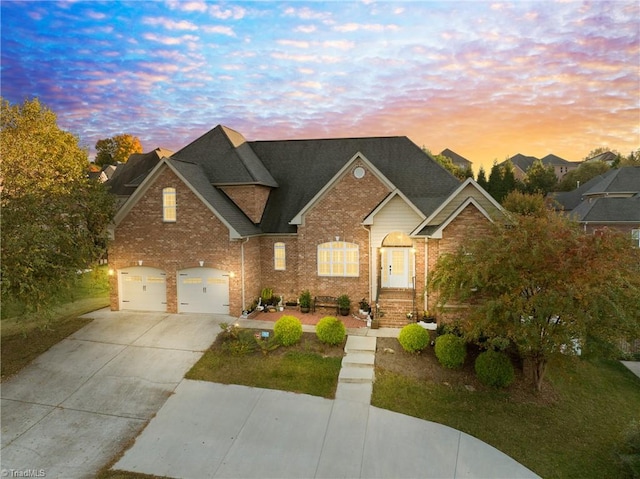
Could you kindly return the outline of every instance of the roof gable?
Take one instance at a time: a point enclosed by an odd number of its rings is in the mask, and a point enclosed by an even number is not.
[[[435,239],[442,239],[443,235],[443,232],[450,223],[458,217],[458,215],[464,211],[467,206],[472,205],[485,217],[493,224],[494,220],[489,214],[479,203],[475,198],[470,197],[460,204],[454,212],[450,215],[447,218],[443,223],[435,227],[429,229],[428,236]]]
[[[453,207],[457,211],[456,216],[461,210],[455,204],[468,204],[468,199],[474,199],[474,204],[478,204],[480,210],[493,221],[492,217],[496,214],[490,214],[489,209],[493,209],[494,212],[499,212],[500,215],[504,216],[504,210],[500,204],[471,178],[468,178],[431,213],[411,234],[414,235],[425,234],[426,227],[434,227],[450,221],[451,215],[447,213]],[[472,187],[473,195],[467,190]],[[465,196],[465,189],[467,192]]]
[[[241,210],[222,193],[209,183],[200,166],[167,158],[163,158],[145,178],[140,185],[127,200],[117,213],[114,219],[115,227],[128,215],[131,210],[145,194],[149,188],[166,168],[171,169],[175,175],[179,178],[228,229],[230,234],[230,238],[239,238],[259,234],[260,230],[248,219]]]
[[[440,155],[449,158],[455,165],[460,166],[464,168],[472,166],[472,162],[463,157],[455,152],[447,148],[440,153]]]

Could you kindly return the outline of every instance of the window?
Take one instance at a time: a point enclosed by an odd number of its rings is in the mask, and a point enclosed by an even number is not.
[[[636,246],[640,247],[640,229],[632,229],[631,232],[632,239],[634,240]]]
[[[163,222],[176,222],[176,192],[175,188],[169,187],[163,189]]]
[[[318,246],[318,276],[325,276],[359,277],[359,249],[357,244],[340,241],[323,243]]]
[[[279,271],[286,270],[286,256],[285,243],[281,242],[274,243],[274,269]]]

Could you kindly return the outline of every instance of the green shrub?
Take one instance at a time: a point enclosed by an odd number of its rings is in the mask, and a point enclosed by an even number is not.
[[[344,341],[346,334],[346,329],[343,323],[337,317],[328,316],[321,319],[316,326],[316,335],[321,342],[332,345],[338,345]]]
[[[298,342],[302,336],[302,325],[299,319],[293,316],[288,315],[284,315],[274,324],[274,337],[284,346],[289,346]]]
[[[485,385],[498,388],[505,387],[513,382],[515,375],[513,366],[509,358],[506,354],[492,350],[487,350],[476,357],[475,366],[475,371],[478,378]]]
[[[453,334],[445,334],[436,338],[435,347],[435,353],[437,358],[442,365],[448,368],[454,369],[462,366],[466,355],[466,345],[464,339]]]
[[[400,332],[398,339],[404,350],[410,353],[414,353],[422,350],[430,343],[430,337],[429,332],[417,323],[407,324]]]

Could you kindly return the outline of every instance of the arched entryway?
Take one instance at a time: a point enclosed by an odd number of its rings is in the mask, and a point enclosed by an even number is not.
[[[381,277],[381,288],[412,288],[415,272],[415,264],[413,243],[410,237],[406,233],[396,231],[390,233],[383,239],[380,251]]]

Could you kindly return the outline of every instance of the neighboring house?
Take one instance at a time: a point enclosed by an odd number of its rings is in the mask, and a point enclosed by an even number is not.
[[[557,179],[561,180],[567,172],[577,168],[581,162],[571,162],[552,154],[548,154],[540,160],[544,166],[553,166]],[[514,175],[518,180],[523,181],[526,177],[528,170],[538,158],[531,156],[526,156],[519,153],[508,159],[513,164],[514,170]],[[505,162],[500,163],[502,166]]]
[[[121,309],[230,314],[236,316],[250,307],[265,286],[286,300],[297,298],[302,290],[309,289],[313,296],[349,295],[355,308],[363,298],[386,313],[381,319],[385,325],[405,325],[407,313],[435,307],[435,298],[425,288],[427,277],[440,254],[453,251],[469,239],[484,233],[492,221],[504,221],[504,210],[472,179],[460,182],[406,137],[387,137],[247,142],[240,133],[219,125],[173,155],[163,157],[137,181],[112,182],[112,191],[126,200],[115,217],[109,254],[112,275],[111,309]]]
[[[640,167],[631,166],[611,170],[588,181],[573,191],[552,193],[548,196],[556,201],[565,212],[575,218],[583,227],[585,232],[592,234],[606,228],[616,229],[630,233],[640,246]]]
[[[457,166],[464,171],[472,168],[472,162],[463,157],[455,152],[447,148],[440,153],[440,155],[449,158],[455,166]]]
[[[170,156],[174,152],[161,148],[157,148],[149,153],[135,153],[130,156],[126,163],[119,165],[115,172],[106,184],[109,188],[111,192],[116,194],[118,206],[121,206],[135,190],[150,171],[157,165],[161,158]]]
[[[585,162],[590,162],[601,161],[605,163],[609,166],[612,166],[617,159],[618,159],[618,155],[609,151],[607,151],[590,158],[586,159]]]
[[[96,171],[91,171],[87,174],[90,179],[94,179],[102,183],[104,183],[110,179],[114,175],[118,165],[104,165],[100,170]]]

